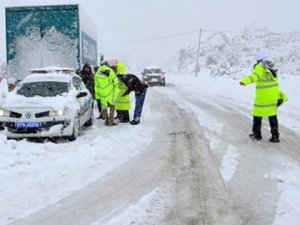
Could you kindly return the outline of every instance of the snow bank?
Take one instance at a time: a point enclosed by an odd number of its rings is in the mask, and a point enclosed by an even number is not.
[[[273,181],[277,183],[278,189],[280,195],[276,210],[276,213],[273,225],[298,225],[300,220],[300,179],[299,181],[300,174],[300,170],[299,163],[290,159],[285,158],[281,158],[281,168],[274,168],[271,172],[264,175],[264,179],[268,180],[268,179]]]
[[[161,115],[159,112],[153,113],[148,104],[145,103],[142,123],[138,126],[132,126],[129,124],[121,124],[114,128],[105,127],[102,120],[95,120],[95,126],[82,132],[84,133],[75,142],[55,144],[50,142],[42,143],[34,143],[23,141],[6,140],[6,136],[0,135],[0,179],[5,182],[0,182],[0,224],[6,224],[25,217],[50,205],[54,204],[63,198],[68,196],[92,182],[98,179],[135,156],[149,145],[154,137],[156,128],[152,121],[156,120],[158,124],[162,124]],[[146,101],[150,101],[151,97],[151,93],[149,91]]]

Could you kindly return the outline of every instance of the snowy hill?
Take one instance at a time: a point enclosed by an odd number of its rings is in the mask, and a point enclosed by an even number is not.
[[[300,33],[270,33],[265,28],[253,31],[246,31],[243,33],[216,33],[208,35],[201,43],[200,58],[200,65],[211,68],[211,74],[216,76],[221,75],[235,75],[243,71],[243,70],[251,68],[255,61],[255,56],[258,51],[262,50],[266,52],[270,60],[274,62],[276,66],[280,69],[281,74],[289,74],[296,75],[300,74],[300,64],[298,63],[300,60]],[[193,72],[194,70],[196,59],[197,46],[192,46],[186,49],[181,49],[178,60],[178,70],[181,72],[186,71]]]

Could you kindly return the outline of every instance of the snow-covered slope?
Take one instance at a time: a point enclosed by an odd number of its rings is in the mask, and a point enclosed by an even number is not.
[[[300,64],[298,63],[300,60],[300,33],[270,33],[265,28],[253,31],[247,30],[243,33],[214,33],[205,38],[201,44],[200,57],[200,65],[210,67],[211,69],[212,75],[230,75],[239,73],[253,65],[255,61],[255,56],[258,51],[265,51],[271,61],[279,68],[281,73],[290,74],[300,74]],[[197,50],[197,46],[193,46],[181,50],[178,59],[178,70],[193,72],[195,66]]]

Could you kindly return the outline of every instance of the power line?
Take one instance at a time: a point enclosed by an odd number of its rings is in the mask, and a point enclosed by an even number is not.
[[[118,46],[121,45],[133,44],[141,42],[145,42],[157,40],[173,38],[173,37],[182,36],[194,33],[196,33],[200,30],[194,30],[192,31],[191,31],[179,33],[172,34],[163,36],[159,36],[150,38],[142,39],[132,41],[116,43],[112,44],[103,45],[102,47]]]
[[[134,44],[145,42],[148,42],[158,40],[168,39],[180,36],[183,36],[199,32],[199,30],[202,30],[202,32],[206,32],[223,33],[227,33],[244,34],[246,31],[247,30],[243,31],[227,30],[223,30],[205,29],[200,29],[196,30],[193,30],[185,32],[171,34],[163,36],[159,36],[148,38],[135,40],[131,41],[116,43],[106,44],[101,47],[108,47],[125,45]],[[287,33],[300,33],[298,32],[284,32]]]

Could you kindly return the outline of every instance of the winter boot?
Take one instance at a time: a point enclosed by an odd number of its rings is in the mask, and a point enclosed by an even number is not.
[[[102,113],[103,119],[105,120],[105,124],[104,122],[105,126],[109,126],[109,118],[107,109],[104,109]]]
[[[249,134],[249,137],[253,140],[258,141],[262,139],[262,138],[261,134],[251,133],[253,134]]]
[[[279,138],[279,134],[275,135],[271,135],[273,136],[269,139],[270,142],[275,143],[279,143],[280,142]]]
[[[114,105],[110,105],[109,109],[110,107],[109,120],[109,126],[113,126],[118,124],[114,122],[115,116],[114,118],[115,114],[115,109]]]
[[[280,142],[279,138],[278,123],[277,117],[276,115],[274,116],[269,117],[269,121],[271,130],[272,137],[268,140],[273,143],[278,143]]]
[[[262,139],[261,133],[262,117],[258,117],[254,116],[253,119],[252,135],[251,133],[249,136],[252,140],[257,140],[257,141]]]
[[[129,123],[131,123],[131,125],[138,125],[140,123],[140,119],[141,118],[137,117]]]
[[[117,111],[119,116],[119,122],[122,123],[126,123],[130,122],[129,110],[128,112],[128,110],[125,110],[121,111]]]

